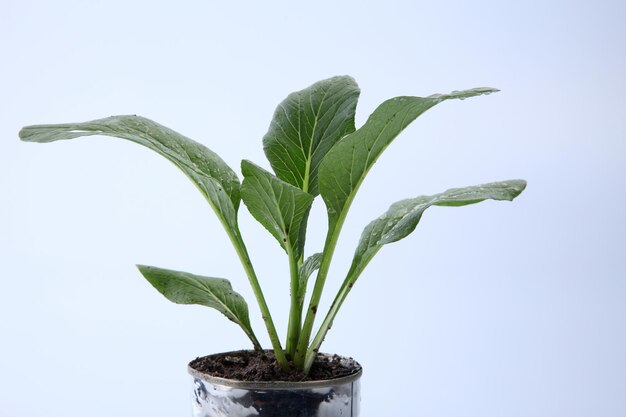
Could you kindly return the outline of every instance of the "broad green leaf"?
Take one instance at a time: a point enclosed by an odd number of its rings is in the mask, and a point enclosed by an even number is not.
[[[145,118],[137,116],[113,116],[107,118],[81,123],[76,123],[28,126],[22,129],[19,134],[22,141],[35,142],[50,142],[84,136],[101,135],[126,139],[144,146],[158,153],[173,163],[187,175],[203,194],[216,212],[223,224],[236,231],[236,214],[240,200],[239,181],[233,170],[216,154],[206,147],[164,126]]]
[[[422,196],[412,199],[403,200],[395,203],[383,215],[366,226],[357,247],[351,267],[333,303],[318,332],[313,340],[307,353],[305,369],[309,368],[346,297],[363,270],[382,246],[399,240],[409,235],[416,227],[419,222],[424,211],[430,206],[460,206],[477,203],[488,199],[495,200],[512,200],[520,194],[525,188],[526,182],[521,180],[506,181],[462,188],[451,189],[439,194],[431,196]]]
[[[251,328],[247,304],[241,295],[234,291],[229,281],[221,278],[206,277],[183,272],[142,265],[136,265],[143,276],[162,294],[169,300],[178,304],[194,304],[206,306],[217,310],[223,314],[230,320],[238,324],[252,341],[256,348],[261,348]]]
[[[397,241],[409,235],[416,227],[419,222],[424,211],[431,206],[462,206],[477,203],[488,199],[493,200],[504,200],[511,201],[521,193],[526,188],[526,182],[522,180],[512,180],[462,188],[456,188],[431,196],[422,196],[397,202],[390,206],[386,213],[366,226],[358,244],[350,271],[351,280],[354,281],[373,257],[383,245]]]
[[[320,81],[305,89],[291,94],[277,107],[268,131],[263,139],[265,153],[274,171],[279,178],[314,195],[319,194],[317,177],[319,164],[331,147],[345,135],[354,131],[354,115],[360,91],[354,79],[348,76],[339,76]]]
[[[243,160],[242,165],[242,171],[244,178],[241,189],[242,198],[250,212],[277,240],[287,253],[293,253],[294,259],[298,259],[304,247],[304,240],[301,228],[306,220],[313,200],[313,196],[284,181],[249,161]]]
[[[298,295],[299,305],[302,306],[306,292],[308,280],[313,273],[314,272],[319,269],[321,262],[322,257],[322,253],[315,253],[306,259],[299,268],[299,280]]]
[[[357,191],[366,175],[377,159],[398,134],[420,115],[440,102],[450,99],[462,99],[499,91],[491,88],[477,88],[469,90],[453,92],[449,94],[439,94],[426,97],[398,97],[385,101],[372,113],[367,121],[362,127],[345,137],[332,148],[321,162],[319,172],[319,185],[320,193],[326,204],[329,218],[329,225],[333,230],[336,225],[342,221]]]

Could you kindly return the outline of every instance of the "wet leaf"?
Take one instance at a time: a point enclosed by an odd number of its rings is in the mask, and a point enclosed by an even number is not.
[[[339,76],[320,81],[305,89],[290,94],[276,109],[269,129],[263,140],[265,153],[276,175],[283,180],[313,195],[319,194],[317,177],[319,164],[331,147],[345,135],[354,131],[354,115],[360,91],[354,79],[348,76]]]
[[[315,253],[306,259],[299,268],[299,278],[300,280],[298,290],[298,298],[301,310],[303,303],[306,292],[308,280],[315,271],[319,269],[321,262],[322,257],[322,253]]]
[[[425,98],[419,97],[396,97],[382,103],[370,116],[366,123],[360,128],[339,141],[328,153],[321,163],[319,173],[319,185],[320,193],[327,206],[330,227],[334,228],[344,218],[354,197],[360,185],[374,163],[391,142],[414,120],[423,113],[440,102],[451,99],[461,99],[491,93],[499,90],[488,88],[477,88],[469,90],[453,92],[449,94],[437,94]]]
[[[142,265],[137,266],[145,278],[162,294],[169,300],[178,304],[193,304],[206,306],[217,310],[223,314],[230,320],[238,324],[253,342],[256,347],[260,347],[251,328],[250,323],[247,304],[241,295],[233,290],[230,282],[225,279],[200,276],[185,272],[177,271]]]
[[[486,200],[502,200],[511,201],[521,193],[526,188],[526,182],[522,180],[505,181],[461,188],[456,188],[431,196],[421,196],[416,198],[403,200],[395,203],[380,217],[367,225],[362,234],[356,251],[349,275],[353,276],[353,282],[373,257],[383,245],[397,241],[409,235],[415,229],[421,218],[424,211],[431,206],[446,206],[455,207],[473,204]]]
[[[243,160],[242,165],[242,171],[244,178],[241,191],[243,200],[250,212],[276,239],[286,252],[293,254],[294,259],[298,259],[304,247],[304,234],[300,234],[301,228],[306,220],[313,200],[313,196],[290,184],[278,178],[272,174],[249,161]]]
[[[113,116],[107,118],[81,123],[34,125],[23,128],[19,134],[22,141],[43,143],[94,135],[101,135],[125,139],[142,145],[158,153],[173,163],[187,175],[202,193],[213,208],[224,225],[236,231],[236,215],[240,200],[240,184],[235,172],[216,154],[203,145],[151,120],[138,116]]]
[[[442,193],[431,196],[424,196],[400,201],[395,203],[381,216],[367,225],[362,234],[350,269],[331,306],[317,334],[311,343],[307,356],[305,368],[310,367],[317,351],[323,341],[344,301],[363,270],[383,245],[397,241],[409,235],[416,227],[419,222],[424,211],[431,206],[462,206],[477,203],[488,199],[495,200],[512,200],[520,194],[526,187],[526,182],[522,180],[511,180],[468,187],[451,189]]]

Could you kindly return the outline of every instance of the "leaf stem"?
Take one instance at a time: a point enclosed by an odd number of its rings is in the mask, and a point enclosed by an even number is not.
[[[303,367],[304,374],[308,373],[316,357],[320,347],[324,340],[326,335],[332,326],[334,320],[339,310],[356,281],[369,262],[374,256],[380,248],[369,255],[367,260],[357,269],[350,269],[331,306],[315,337],[312,341],[307,351]]]
[[[275,355],[277,361],[281,367],[288,368],[289,364],[282,347],[270,312],[257,277],[248,254],[245,244],[238,229],[235,230],[225,227],[236,251],[243,266],[253,291],[262,314]]]
[[[302,311],[298,301],[299,285],[299,274],[298,267],[301,262],[301,258],[297,260],[294,254],[289,241],[286,245],[289,260],[290,274],[290,308],[287,339],[286,346],[287,354],[293,359],[294,357],[299,338],[302,321]]]
[[[259,350],[257,351],[263,350],[261,345],[256,336],[252,330],[248,331],[247,329],[244,329],[244,331],[249,338],[253,344],[255,350]]]
[[[299,338],[294,361],[297,367],[303,368],[307,351],[309,346],[309,342],[317,311],[324,287],[326,279],[340,233],[348,210],[344,210],[335,224],[330,223],[326,241],[325,243],[319,270],[316,279],[303,327]]]

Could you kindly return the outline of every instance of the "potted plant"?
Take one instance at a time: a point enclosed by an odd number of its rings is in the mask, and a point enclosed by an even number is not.
[[[367,265],[383,246],[407,237],[416,227],[426,209],[432,206],[462,206],[488,200],[512,200],[525,189],[524,180],[511,180],[448,190],[438,194],[407,199],[392,204],[387,211],[366,226],[359,241],[350,267],[334,300],[314,333],[314,325],[337,241],[351,204],[362,182],[377,159],[402,130],[425,111],[446,100],[467,98],[499,91],[491,88],[479,88],[425,97],[396,97],[383,102],[360,128],[355,128],[354,117],[360,90],[352,77],[340,76],[320,81],[303,90],[290,94],[277,108],[263,142],[264,150],[274,174],[245,159],[241,165],[243,180],[217,155],[206,147],[164,126],[139,116],[117,116],[81,123],[27,126],[20,131],[20,139],[30,142],[47,142],[93,135],[118,137],[140,144],[162,155],[186,174],[204,196],[222,224],[241,262],[255,296],[271,342],[272,350],[264,350],[250,324],[248,306],[227,280],[156,267],[139,265],[140,273],[170,301],[181,304],[198,304],[214,308],[241,327],[252,343],[253,350],[224,353],[196,359],[189,364],[189,371],[194,378],[194,415],[199,416],[284,416],[358,415],[358,391],[361,367],[351,359],[320,353],[320,347],[347,296]],[[266,228],[284,250],[289,271],[290,301],[287,336],[284,342],[280,339],[238,224],[238,212],[242,200],[252,215]],[[305,254],[305,242],[310,208],[316,196],[321,196],[327,208],[328,222],[326,240],[319,253]],[[307,297],[308,281],[314,277],[313,289]]]

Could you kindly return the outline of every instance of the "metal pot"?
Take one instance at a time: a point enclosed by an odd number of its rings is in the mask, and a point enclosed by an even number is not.
[[[362,372],[360,365],[350,358],[341,357],[342,361],[355,366],[355,373],[344,377],[326,380],[297,382],[248,382],[215,377],[198,371],[189,366],[188,371],[193,378],[193,389],[192,404],[194,417],[337,417],[359,417],[360,379]],[[330,359],[332,355],[320,354],[322,360]]]

